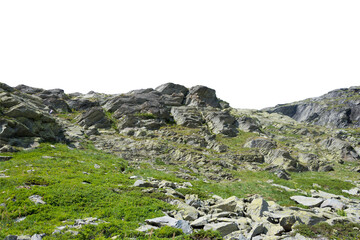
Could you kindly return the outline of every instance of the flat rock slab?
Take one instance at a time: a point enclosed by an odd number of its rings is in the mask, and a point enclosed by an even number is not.
[[[225,236],[235,231],[239,230],[238,226],[236,223],[232,222],[219,222],[221,223],[208,224],[204,226],[204,230],[206,231],[208,230],[219,231],[222,236]]]
[[[330,207],[333,209],[337,210],[341,210],[344,209],[345,206],[344,205],[342,202],[336,199],[329,199],[325,200],[321,205],[321,208]]]
[[[320,198],[316,198],[301,196],[294,196],[290,197],[290,199],[298,203],[308,207],[317,207],[321,205],[321,204],[324,200]]]
[[[161,217],[150,219],[145,220],[145,222],[151,225],[159,227],[166,226],[176,227],[174,226],[177,224],[178,220],[174,218],[168,216],[164,216],[162,217]]]

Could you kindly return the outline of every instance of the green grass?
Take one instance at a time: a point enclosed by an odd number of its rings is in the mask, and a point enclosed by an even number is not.
[[[148,193],[143,193],[140,188],[131,187],[135,180],[129,180],[130,176],[134,175],[181,183],[186,181],[175,176],[174,172],[166,172],[153,169],[149,163],[141,163],[139,168],[130,168],[124,160],[112,155],[96,150],[92,145],[84,145],[84,150],[73,149],[63,144],[42,144],[38,149],[14,153],[2,154],[13,156],[10,161],[0,162],[0,170],[8,169],[5,173],[10,178],[0,178],[0,203],[5,203],[7,207],[0,207],[0,239],[10,234],[24,234],[45,233],[49,236],[45,239],[103,239],[113,236],[118,236],[122,239],[133,237],[140,239],[149,239],[144,234],[134,231],[147,218],[163,216],[163,211],[174,207],[162,201],[167,198],[162,192]],[[271,185],[268,181],[295,189],[300,189],[309,193],[315,183],[319,185],[321,190],[331,193],[347,196],[349,195],[342,193],[342,189],[349,189],[354,186],[345,180],[358,180],[358,174],[349,170],[356,163],[347,163],[343,165],[335,165],[335,171],[330,173],[316,172],[291,173],[291,180],[287,181],[277,178],[274,174],[263,171],[259,172],[228,170],[234,178],[242,180],[217,182],[190,181],[194,187],[186,189],[177,189],[184,194],[197,194],[202,199],[207,199],[214,194],[227,198],[235,195],[240,198],[255,194],[260,194],[267,200],[272,200],[283,206],[300,206],[290,200],[290,196],[302,194],[298,192],[288,192],[282,189]],[[51,235],[55,227],[64,225],[63,221],[68,220],[73,221],[78,218],[96,217],[107,222],[98,226],[85,226],[77,236],[63,235]],[[217,137],[235,151],[240,151],[244,143],[255,134],[242,132],[235,138]],[[159,159],[155,159],[154,164],[160,167],[165,167],[174,171],[179,168],[186,168],[181,164],[168,166]],[[47,204],[43,205],[36,205],[28,199],[32,195],[40,195]],[[163,235],[154,232],[151,239],[167,239]],[[174,239],[196,239],[180,234],[176,233]],[[175,128],[176,131],[191,133],[193,129]],[[27,217],[24,221],[15,224],[14,220],[20,217]],[[174,234],[174,229],[162,229],[167,234]],[[96,163],[101,168],[94,168]],[[339,212],[340,217],[345,213]]]
[[[359,234],[360,224],[353,223],[335,224],[332,226],[324,222],[311,226],[303,225],[298,225],[294,227],[296,233],[300,233],[302,235],[306,237],[315,238],[313,237],[323,236],[329,238],[327,239],[350,240],[354,240],[359,239]]]
[[[249,139],[253,137],[259,136],[258,134],[250,132],[239,131],[238,135],[235,137],[227,137],[220,134],[216,136],[216,140],[228,146],[229,148],[229,150],[236,152],[245,152],[249,150],[248,148],[244,148],[243,146],[247,141]]]
[[[96,217],[113,224],[123,226],[123,229],[119,229],[113,233],[124,234],[137,228],[139,223],[148,218],[163,216],[162,211],[173,207],[162,201],[158,200],[159,196],[154,197],[142,193],[140,189],[131,187],[134,181],[128,178],[133,173],[123,174],[127,167],[126,162],[112,155],[103,153],[92,148],[85,150],[70,149],[65,145],[58,144],[53,148],[45,143],[41,148],[31,151],[27,151],[11,154],[14,158],[9,161],[0,163],[0,169],[9,169],[6,173],[10,178],[0,178],[0,203],[5,203],[7,207],[0,207],[1,222],[0,227],[0,239],[10,234],[25,234],[44,233],[51,235],[55,227],[63,225],[62,221],[69,219],[76,219],[90,217]],[[40,195],[47,204],[43,205],[36,205],[27,198],[32,195]],[[19,217],[27,217],[24,221],[15,224],[14,220]],[[95,164],[101,165],[99,169],[95,168]],[[82,184],[86,182],[91,184]]]

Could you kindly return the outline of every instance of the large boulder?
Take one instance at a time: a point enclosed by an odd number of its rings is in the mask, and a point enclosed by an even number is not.
[[[209,106],[211,107],[220,108],[221,107],[219,99],[216,97],[216,93],[215,90],[204,86],[199,85],[191,88],[190,89],[188,94],[186,98],[186,105],[200,107],[205,107]]]
[[[277,145],[276,144],[276,143],[268,139],[264,138],[256,138],[250,140],[244,144],[244,147],[251,148],[255,148],[260,149],[263,154],[267,154],[270,150],[275,149]]]
[[[184,97],[188,94],[189,90],[185,87],[181,85],[172,83],[168,83],[161,85],[156,88],[157,91],[163,94],[169,95],[176,94],[183,94]]]
[[[273,165],[282,167],[286,170],[288,171],[299,172],[307,170],[307,168],[302,165],[296,160],[291,156],[289,152],[282,149],[274,149],[276,150],[271,150],[265,158],[265,162]]]
[[[50,113],[50,109],[45,105],[43,104],[42,99],[36,96],[29,95],[19,91],[9,90],[5,87],[0,90],[0,100],[1,104],[0,113],[6,117],[0,119],[0,140],[1,138],[0,147],[6,145],[24,147],[28,147],[35,142],[44,141],[64,141],[63,129],[60,125]]]
[[[238,132],[237,127],[237,122],[235,118],[227,111],[212,111],[206,112],[205,110],[204,115],[209,127],[215,134],[222,134],[231,137],[236,137]]]
[[[320,142],[320,145],[324,148],[333,152],[337,154],[341,157],[342,160],[349,161],[355,161],[359,159],[360,159],[360,157],[353,147],[347,142],[337,138],[331,137]]]
[[[111,126],[111,122],[106,116],[106,115],[101,107],[95,107],[89,110],[90,111],[85,112],[78,117],[78,123],[85,128],[89,128],[89,127],[93,126],[97,128],[110,128]]]
[[[187,127],[194,128],[201,127],[205,122],[201,114],[198,110],[198,109],[191,107],[186,107],[182,106],[184,107],[172,107],[171,110],[171,114],[176,123],[176,124]]]

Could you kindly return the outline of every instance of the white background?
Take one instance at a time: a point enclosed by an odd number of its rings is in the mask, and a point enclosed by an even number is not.
[[[58,1],[10,1],[0,0],[0,81],[12,86],[21,84],[48,89],[53,88],[62,88],[68,93],[77,91],[85,93],[91,90],[108,93],[122,93],[141,88],[155,87],[166,82],[173,82],[189,87],[200,84],[216,89],[218,97],[230,102],[231,106],[243,108],[261,108],[321,95],[336,88],[360,85],[360,1],[305,0],[297,1],[287,0],[211,1],[182,0],[177,1],[167,0],[91,1],[64,0]]]

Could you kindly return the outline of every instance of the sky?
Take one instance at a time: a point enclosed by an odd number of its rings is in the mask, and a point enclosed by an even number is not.
[[[360,85],[360,1],[306,0],[254,0],[248,1],[234,0],[178,0],[117,0],[95,1],[65,0],[59,1],[19,0],[14,1],[0,1],[0,81],[12,86],[22,84],[46,89],[61,88],[67,93],[96,91],[106,93],[122,93],[141,88],[155,88],[163,83],[172,82],[187,86],[204,85],[216,90],[218,97],[229,102],[232,107],[258,109],[318,96],[334,89]]]

